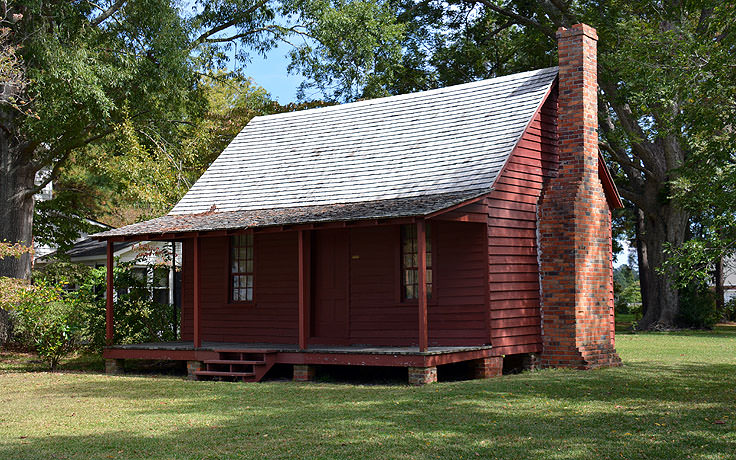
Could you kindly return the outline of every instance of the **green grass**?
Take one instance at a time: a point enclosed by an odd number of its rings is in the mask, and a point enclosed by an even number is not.
[[[86,370],[101,363],[83,358],[67,364],[64,371],[56,373],[39,372],[40,364],[27,363],[28,355],[0,353],[0,459],[129,459],[294,458],[330,459],[337,458],[458,459],[465,458],[605,459],[609,458],[710,459],[736,458],[736,328],[721,327],[714,331],[649,334],[618,334],[617,347],[625,363],[622,368],[591,371],[543,370],[489,380],[442,383],[423,387],[332,384],[190,382],[178,377],[148,376],[109,377]]]

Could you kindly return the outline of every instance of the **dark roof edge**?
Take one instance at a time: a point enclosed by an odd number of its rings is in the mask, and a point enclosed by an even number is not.
[[[139,236],[143,239],[154,239],[158,236],[167,235],[182,235],[194,232],[208,232],[257,228],[355,221],[393,219],[428,216],[477,198],[490,192],[490,189],[483,188],[458,192],[402,198],[301,207],[210,213],[175,215],[168,215],[91,235],[96,240],[103,240]]]
[[[598,172],[609,206],[613,210],[623,208],[624,206],[619,193],[612,176],[612,175],[603,157],[599,150],[598,155]]]

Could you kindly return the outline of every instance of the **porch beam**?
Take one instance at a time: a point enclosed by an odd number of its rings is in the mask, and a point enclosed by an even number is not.
[[[300,350],[306,350],[309,333],[310,284],[310,238],[311,234],[305,230],[299,230],[298,233],[298,344]]]
[[[426,278],[427,274],[426,253],[426,231],[424,219],[418,219],[416,224],[417,226],[417,251],[418,273],[418,320],[419,348],[420,352],[425,352],[428,347],[428,331],[427,308],[427,293]]]
[[[200,241],[199,236],[194,236],[193,265],[193,345],[195,350],[201,347],[200,326],[200,288],[199,263]]]
[[[114,281],[113,273],[114,253],[114,242],[111,240],[107,240],[106,257],[106,344],[109,346],[113,344],[114,340],[114,313],[113,309]]]

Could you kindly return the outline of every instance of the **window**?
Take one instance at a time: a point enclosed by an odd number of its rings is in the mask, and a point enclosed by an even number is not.
[[[401,230],[401,292],[402,300],[416,300],[419,294],[418,285],[417,229],[416,225],[402,225]],[[426,265],[427,263],[426,278],[427,298],[432,298],[432,286],[433,282],[432,271],[432,255],[431,232],[431,225],[425,224],[426,246]]]
[[[248,233],[240,235],[232,236],[231,240],[230,269],[231,301],[236,302],[253,302],[254,268],[253,233]]]
[[[170,267],[154,267],[153,272],[153,281],[151,289],[152,291],[152,298],[154,302],[163,305],[169,305],[171,304],[169,296],[169,275]]]

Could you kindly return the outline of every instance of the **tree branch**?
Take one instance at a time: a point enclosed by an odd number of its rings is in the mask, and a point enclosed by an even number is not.
[[[286,28],[281,26],[275,25],[270,25],[250,30],[246,32],[240,33],[232,36],[219,38],[207,38],[202,42],[211,43],[219,43],[232,41],[262,32],[272,32],[275,36],[278,32],[291,31],[297,31],[293,28]]]
[[[518,14],[506,8],[501,7],[493,3],[492,0],[476,0],[486,7],[498,13],[514,20],[517,24],[530,26],[537,29],[546,35],[554,39],[556,38],[555,31],[543,24],[535,20]]]
[[[229,28],[237,25],[244,18],[259,8],[267,4],[268,0],[261,0],[256,3],[250,8],[237,14],[233,19],[210,29],[200,34],[201,35],[190,44],[190,48],[194,48],[207,40],[209,37]]]
[[[58,158],[47,177],[39,184],[30,189],[23,191],[20,195],[24,197],[32,196],[39,192],[54,179],[58,177],[58,174],[66,159],[68,159],[72,152],[76,149],[103,138],[110,134],[114,131],[114,128],[109,128],[100,133],[70,145],[65,148],[62,155]]]
[[[105,10],[97,17],[90,22],[93,27],[97,27],[103,22],[124,6],[127,0],[116,0],[109,8]],[[90,4],[99,9],[102,10],[102,8],[94,3],[89,1]]]
[[[631,142],[631,147],[636,153],[639,158],[650,171],[662,174],[664,173],[664,166],[653,151],[657,147],[649,142],[646,135],[641,128],[636,120],[636,118],[628,104],[616,102],[617,90],[614,85],[599,79],[599,84],[603,90],[604,95],[606,95],[606,101],[615,112],[621,126],[628,136]],[[653,177],[661,179],[658,175]]]
[[[573,14],[563,0],[550,0],[552,4],[554,4],[560,11],[567,22],[566,27],[582,22],[577,18],[577,16]]]
[[[603,147],[603,149],[610,153],[615,160],[625,169],[630,168],[626,172],[628,176],[635,180],[637,176],[636,171],[640,172],[653,178],[655,176],[645,167],[630,160],[626,154],[619,149],[615,148],[607,142],[601,141],[599,143],[599,147]]]

